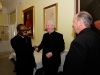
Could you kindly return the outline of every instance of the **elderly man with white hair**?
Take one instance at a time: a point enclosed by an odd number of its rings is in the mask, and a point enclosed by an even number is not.
[[[39,46],[34,50],[39,51],[42,49],[43,49],[42,61],[44,73],[44,75],[57,75],[59,66],[60,66],[61,62],[61,55],[60,54],[63,50],[64,52],[65,47],[64,38],[63,40],[63,35],[62,34],[55,31],[55,26],[53,22],[54,21],[49,20],[48,22],[47,20],[46,28],[47,34],[46,32],[43,36],[43,38]]]

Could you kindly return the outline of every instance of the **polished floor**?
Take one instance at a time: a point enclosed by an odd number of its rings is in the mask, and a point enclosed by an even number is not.
[[[12,52],[0,52],[0,75],[16,75],[16,73],[12,71],[14,71],[14,66],[13,62],[9,59],[9,57]],[[42,58],[42,49],[39,53],[35,51],[34,54],[37,65],[37,69],[42,67],[42,62],[41,64]],[[61,66],[59,67],[59,71],[62,71],[63,69],[63,65],[65,57],[65,56],[67,53],[67,51],[66,51],[62,53],[61,56]],[[35,68],[33,75],[34,75],[34,74],[36,70]]]
[[[14,71],[13,73],[14,69],[14,65],[12,61],[10,60],[9,59],[9,55],[12,53],[10,52],[0,52],[0,75],[16,75]]]
[[[12,52],[0,52],[0,75],[16,75],[16,73],[14,71],[14,66],[13,62],[9,59],[9,55],[10,56]],[[42,58],[42,51],[39,52],[39,53],[35,51],[34,54],[36,62],[38,65],[39,66],[41,67],[41,63],[40,65]],[[34,75],[34,74],[33,73],[33,75]]]

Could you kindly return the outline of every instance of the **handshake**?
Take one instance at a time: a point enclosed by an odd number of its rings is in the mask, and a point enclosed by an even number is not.
[[[38,49],[39,51],[38,46],[34,46],[32,47],[36,50],[34,51],[38,51]]]
[[[49,58],[50,58],[54,55],[53,54],[52,52],[48,52],[47,54],[46,52],[46,57]],[[38,53],[39,49],[38,46],[33,46],[36,52],[37,51]]]

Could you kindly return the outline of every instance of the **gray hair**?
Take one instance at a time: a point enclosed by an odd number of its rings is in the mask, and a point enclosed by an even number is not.
[[[82,19],[84,24],[86,27],[90,27],[90,26],[92,23],[93,19],[91,15],[87,12],[86,11],[82,11],[78,13],[77,16],[77,21],[81,19]]]
[[[52,24],[51,25],[55,27],[55,25],[53,21],[51,20],[46,21]]]

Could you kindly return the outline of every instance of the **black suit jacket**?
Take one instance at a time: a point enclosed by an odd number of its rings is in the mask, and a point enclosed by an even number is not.
[[[54,31],[55,32],[50,33],[52,34],[46,33],[43,35],[43,38],[40,45],[38,46],[40,51],[42,49],[43,49],[43,53],[42,58],[43,66],[49,66],[56,65],[60,65],[61,61],[61,57],[60,53],[63,51],[64,51],[65,47],[64,38],[63,40],[63,35],[59,33]],[[53,54],[54,55],[50,58],[47,58],[46,56],[46,52],[47,54],[48,52],[52,52]]]
[[[100,74],[99,67],[100,69],[100,39],[98,35],[90,29],[88,28],[83,30],[82,30],[78,36],[72,41],[68,54],[66,56],[63,70],[64,74],[65,75],[74,75],[72,74],[77,75],[91,75],[91,74],[95,75],[99,74],[98,75]]]
[[[16,65],[17,69],[27,69],[25,68],[29,69],[34,67],[35,65],[35,61],[33,53],[34,49],[32,46],[31,42],[31,38],[29,37],[23,38],[22,36],[18,35],[15,36],[15,37],[11,39],[11,45],[14,50],[16,54]]]

